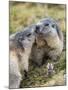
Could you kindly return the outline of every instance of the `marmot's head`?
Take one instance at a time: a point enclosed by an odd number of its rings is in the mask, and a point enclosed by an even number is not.
[[[24,29],[26,30],[22,31],[21,32],[16,34],[15,39],[18,43],[18,45],[19,45],[24,48],[31,48],[31,47],[35,40],[35,33],[34,35],[35,26],[34,25],[30,26]]]
[[[45,45],[47,39],[50,38],[48,39],[53,39],[53,41],[55,37],[58,37],[62,42],[63,40],[63,36],[61,30],[60,30],[58,25],[56,21],[50,18],[46,18],[41,20],[37,23],[35,33],[36,31],[36,41],[38,45],[43,45],[41,46]]]

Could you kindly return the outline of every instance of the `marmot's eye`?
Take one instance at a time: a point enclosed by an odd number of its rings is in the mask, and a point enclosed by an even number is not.
[[[52,27],[55,28],[55,24],[53,24]]]
[[[27,37],[28,37],[32,34],[30,32],[28,35],[27,33]]]
[[[45,23],[45,26],[49,26],[48,22],[46,25]]]

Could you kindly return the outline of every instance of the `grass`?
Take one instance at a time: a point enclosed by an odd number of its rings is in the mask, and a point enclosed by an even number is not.
[[[62,29],[64,32],[65,28],[65,8],[64,4],[62,9],[61,6],[57,5],[54,5],[50,6],[50,4],[42,4],[38,3],[40,4],[36,3],[38,4],[34,3],[17,3],[15,4],[10,4],[10,34],[16,32],[18,30],[20,29],[18,28],[29,26],[30,24],[34,24],[35,23],[41,19],[47,17],[51,17],[57,20],[60,24],[61,31]]]
[[[63,81],[64,73],[66,73],[65,67],[66,68],[65,51],[63,51],[59,59],[58,60],[57,63],[55,63],[55,67],[54,66],[55,74],[52,75],[51,77],[49,77],[47,76],[47,69],[46,69],[46,64],[45,64],[39,68],[39,67],[34,67],[31,62],[30,65],[29,65],[30,67],[29,67],[28,78],[27,79],[25,79],[21,82],[21,87],[57,86],[56,85],[65,85],[64,80]],[[52,80],[54,83],[51,83]],[[58,79],[56,80],[56,78]],[[60,80],[58,81],[58,80]],[[58,83],[58,82],[60,82]],[[49,83],[49,84],[48,84]]]
[[[34,24],[35,23],[41,19],[47,17],[51,17],[55,19],[59,24],[60,27],[64,34],[64,49],[59,59],[58,58],[58,62],[55,65],[55,72],[56,72],[52,77],[48,77],[47,74],[46,64],[45,64],[39,68],[40,67],[34,67],[32,64],[31,62],[30,64],[28,75],[28,78],[23,80],[21,83],[21,87],[33,87],[38,86],[36,87],[41,86],[51,86],[60,85],[64,85],[63,80],[62,81],[64,73],[66,73],[66,60],[65,56],[66,48],[65,46],[66,42],[66,37],[65,39],[66,35],[65,20],[66,19],[65,14],[66,13],[65,10],[65,5],[49,4],[31,3],[24,3],[20,2],[22,3],[16,2],[10,2],[10,20],[9,33],[11,34],[18,31],[19,30],[23,27],[23,28],[30,25],[30,24]],[[59,84],[58,85],[58,80],[60,80]],[[57,76],[57,81],[56,79]]]

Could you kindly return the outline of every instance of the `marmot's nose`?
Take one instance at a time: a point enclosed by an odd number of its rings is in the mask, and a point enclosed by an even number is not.
[[[40,29],[42,28],[38,25],[37,24],[35,32],[38,33],[42,32],[41,31]]]

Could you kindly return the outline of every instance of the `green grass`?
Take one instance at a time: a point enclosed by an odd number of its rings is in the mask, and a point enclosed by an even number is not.
[[[43,18],[47,17],[51,17],[57,20],[60,24],[60,26],[61,30],[65,30],[65,6],[63,5],[61,9],[61,6],[57,5],[44,4],[40,4],[36,3],[38,4],[34,3],[17,3],[15,4],[10,4],[10,34],[16,32],[18,29],[19,31],[19,28],[28,26],[28,25],[36,23],[38,21]]]
[[[36,87],[36,86],[39,87],[39,86],[56,86],[56,85],[65,85],[64,80],[63,81],[64,73],[66,73],[66,60],[65,60],[65,51],[63,51],[59,59],[58,60],[57,63],[55,63],[54,70],[55,70],[55,74],[52,75],[51,77],[47,76],[47,69],[46,69],[46,64],[45,64],[39,68],[39,67],[35,67],[32,65],[32,63],[30,63],[30,65],[29,65],[30,67],[29,67],[28,78],[27,79],[25,79],[21,82],[21,87]],[[52,81],[54,81],[54,83],[51,83]],[[48,82],[50,83],[48,84]],[[62,73],[61,73],[62,72]],[[60,82],[59,81],[60,81]],[[59,83],[58,82],[59,82]]]

